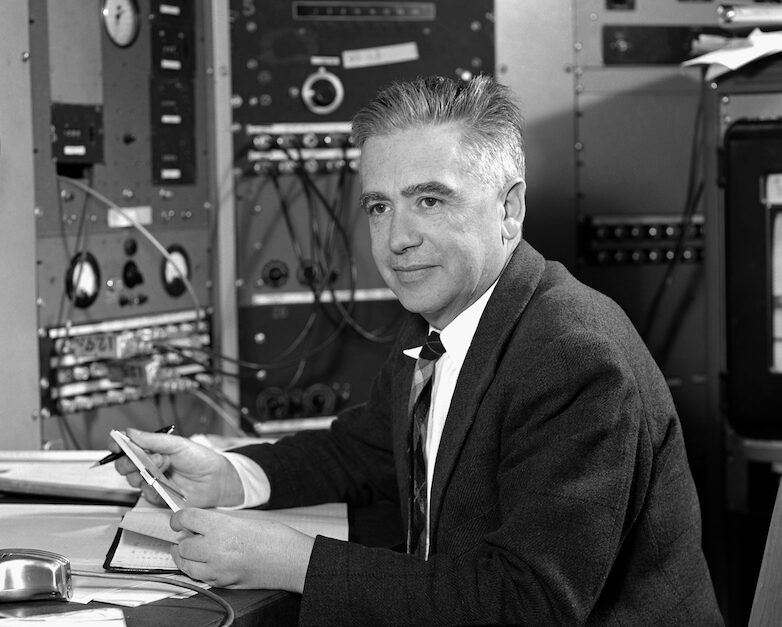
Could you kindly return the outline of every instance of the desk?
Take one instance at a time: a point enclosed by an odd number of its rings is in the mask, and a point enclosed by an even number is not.
[[[225,619],[224,610],[212,600],[202,595],[197,595],[186,599],[175,599],[171,598],[132,608],[122,608],[127,627],[216,627]],[[299,595],[280,591],[211,589],[231,604],[235,614],[234,627],[247,627],[259,625],[285,626],[298,624]],[[25,604],[9,603],[0,606],[3,612],[11,613],[22,612],[26,615],[63,612],[93,607],[109,606],[93,602],[86,605],[70,603],[34,602]]]
[[[128,627],[208,627],[220,625],[224,618],[224,610],[212,600],[200,594],[184,599],[169,598],[134,608],[123,608]],[[276,626],[296,625],[298,621],[300,595],[278,591],[213,589],[213,591],[230,603],[236,614],[234,625],[241,627],[265,624]],[[399,511],[391,504],[384,504],[349,510],[350,539],[368,546],[396,546],[402,539]],[[102,606],[94,602],[86,605],[70,603],[37,602],[33,603],[7,603],[0,606],[4,612],[23,612],[27,614],[50,613]],[[22,497],[0,494],[0,504],[26,502]],[[73,500],[47,498],[45,502],[74,504]]]

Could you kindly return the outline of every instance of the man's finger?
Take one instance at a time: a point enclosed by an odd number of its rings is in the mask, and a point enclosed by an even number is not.
[[[208,513],[201,509],[195,508],[183,508],[172,515],[170,522],[172,529],[176,531],[188,531],[195,534],[204,535],[209,532],[214,528],[214,519],[217,514],[212,513]]]

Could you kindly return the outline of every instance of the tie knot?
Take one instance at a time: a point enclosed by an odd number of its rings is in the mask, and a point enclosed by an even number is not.
[[[442,356],[446,351],[444,346],[440,340],[440,334],[435,331],[429,332],[429,334],[424,345],[423,346],[419,355],[419,359],[430,360],[430,361],[435,360]]]

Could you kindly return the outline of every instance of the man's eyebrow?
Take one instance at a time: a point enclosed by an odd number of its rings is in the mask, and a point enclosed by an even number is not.
[[[455,190],[447,185],[444,184],[437,181],[428,181],[411,185],[402,189],[401,192],[403,196],[408,197],[431,194],[444,197],[452,197],[456,195]]]
[[[366,209],[370,203],[378,201],[383,201],[387,200],[386,196],[378,192],[365,192],[360,195],[359,201],[362,208]]]

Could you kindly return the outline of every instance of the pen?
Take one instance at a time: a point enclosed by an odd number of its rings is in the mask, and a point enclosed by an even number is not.
[[[109,454],[101,459],[90,466],[92,468],[110,463],[126,455],[124,451],[120,451],[118,452]],[[155,431],[157,433],[161,433],[170,434],[174,431],[175,425],[174,424],[161,428]]]

